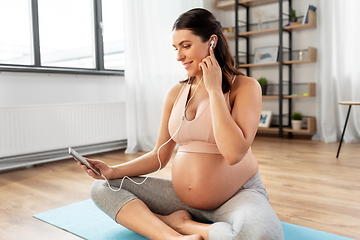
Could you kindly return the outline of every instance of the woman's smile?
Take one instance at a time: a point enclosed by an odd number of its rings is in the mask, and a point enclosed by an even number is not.
[[[183,66],[186,68],[184,69],[188,69],[192,63],[194,61],[190,61],[190,62],[183,63]]]

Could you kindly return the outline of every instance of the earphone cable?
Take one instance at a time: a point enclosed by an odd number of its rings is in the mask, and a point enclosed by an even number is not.
[[[124,176],[121,181],[120,185],[118,189],[114,189],[110,184],[108,179],[102,174],[101,173],[101,177],[103,177],[107,184],[110,190],[114,191],[115,192],[120,191],[122,188],[123,183],[125,179],[129,179],[132,182],[137,185],[141,185],[142,184],[152,175],[157,173],[161,170],[162,166],[161,160],[160,157],[160,152],[161,148],[171,141],[176,134],[177,134],[181,127],[185,117],[185,113],[188,106],[190,102],[194,96],[199,86],[203,79],[203,76],[200,81],[196,87],[193,94],[187,102],[183,112],[183,114],[181,118],[181,121],[178,128],[172,136],[164,143],[158,148],[157,153],[157,158],[159,163],[159,167],[156,171],[149,174],[140,182],[137,182],[127,176]],[[182,90],[181,88],[181,90],[180,93]]]

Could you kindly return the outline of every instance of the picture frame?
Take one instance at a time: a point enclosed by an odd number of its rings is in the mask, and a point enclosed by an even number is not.
[[[272,115],[272,111],[266,110],[262,110],[261,113],[260,121],[258,126],[261,127],[269,128],[271,123]]]
[[[278,54],[279,46],[271,46],[267,47],[260,47],[255,49],[254,58],[254,64],[272,63],[276,63],[278,59]]]

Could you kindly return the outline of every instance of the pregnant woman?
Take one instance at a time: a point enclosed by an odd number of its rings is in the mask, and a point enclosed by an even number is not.
[[[109,181],[111,188],[121,187],[121,191],[113,191],[102,178],[82,165],[89,175],[96,179],[91,190],[91,196],[96,205],[118,223],[150,239],[208,239],[212,240],[243,239],[273,239],[280,240],[284,238],[280,221],[270,205],[259,171],[257,162],[250,149],[256,133],[261,113],[262,96],[260,87],[256,80],[248,77],[236,69],[220,24],[210,12],[204,9],[193,9],[179,16],[173,27],[173,45],[177,53],[177,61],[182,63],[188,74],[188,79],[181,81],[170,89],[164,102],[157,142],[153,150],[140,157],[126,163],[113,166],[109,166],[102,161],[89,159]],[[122,182],[125,176],[129,176],[137,182],[142,182],[144,178],[139,176],[155,172],[160,166],[165,168],[173,153],[177,143],[179,148],[173,160],[172,169],[172,179],[149,178],[142,184],[138,185],[126,179]]]

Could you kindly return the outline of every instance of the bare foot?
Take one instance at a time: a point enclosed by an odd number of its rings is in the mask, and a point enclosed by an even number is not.
[[[183,225],[184,225],[187,220],[192,220],[191,214],[185,210],[180,210],[166,216],[158,215],[157,216],[157,217],[168,225],[175,230],[179,232],[183,232],[181,230]]]

